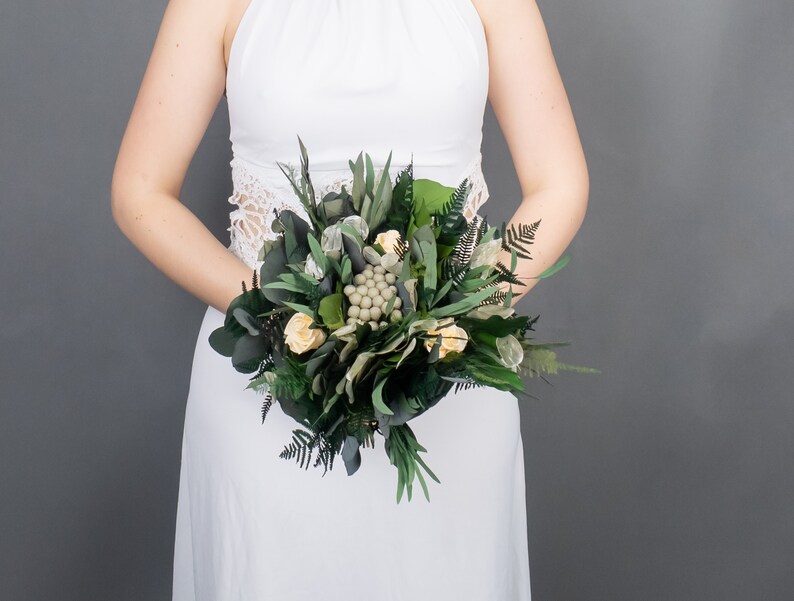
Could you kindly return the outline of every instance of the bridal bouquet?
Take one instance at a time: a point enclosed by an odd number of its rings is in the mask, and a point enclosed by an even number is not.
[[[317,201],[310,178],[307,152],[300,138],[301,174],[299,182],[292,167],[280,166],[309,217],[308,222],[290,209],[275,212],[272,227],[278,238],[264,242],[250,289],[242,282],[242,293],[229,304],[223,326],[212,332],[208,342],[240,372],[254,374],[247,388],[266,393],[261,415],[263,423],[274,401],[300,425],[279,456],[306,466],[332,468],[335,456],[340,453],[349,476],[361,465],[360,446],[373,446],[376,432],[384,437],[384,449],[398,473],[397,503],[406,488],[409,501],[415,476],[429,501],[423,470],[437,482],[441,482],[419,455],[424,452],[408,422],[433,406],[453,388],[487,386],[526,395],[521,377],[567,370],[594,372],[599,370],[559,363],[552,348],[569,343],[534,344],[528,334],[539,317],[517,316],[511,306],[512,286],[524,286],[514,272],[518,257],[526,258],[541,220],[527,225],[494,227],[478,216],[469,221],[462,215],[471,185],[465,178],[456,189],[428,179],[414,179],[412,162],[392,182],[388,173],[392,153],[376,175],[368,153],[349,163],[353,176],[352,190],[332,191]],[[567,256],[536,277],[547,277],[566,265]],[[510,266],[498,260],[501,250],[510,253]]]

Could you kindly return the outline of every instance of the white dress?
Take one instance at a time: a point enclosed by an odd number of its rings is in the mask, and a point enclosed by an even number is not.
[[[223,324],[224,314],[208,306],[197,337],[185,417],[175,539],[173,601],[526,601],[530,599],[524,468],[518,401],[512,394],[485,387],[452,393],[408,423],[427,452],[420,454],[441,482],[427,478],[429,502],[415,479],[412,498],[396,502],[397,470],[389,462],[379,434],[374,449],[361,447],[361,468],[349,477],[339,456],[329,472],[278,457],[298,424],[275,404],[261,423],[262,396],[245,389],[251,375],[238,372],[207,343],[210,333]],[[274,208],[287,207],[305,215],[276,161],[300,167],[298,135],[306,146],[313,185],[319,194],[352,180],[348,162],[365,150],[378,170],[392,150],[391,179],[414,158],[414,178],[430,178],[455,187],[467,176],[474,183],[467,215],[476,213],[488,195],[481,169],[482,124],[488,86],[487,46],[480,16],[470,0],[251,0],[233,40],[226,84],[231,130],[233,184],[229,249],[254,270],[261,241],[274,235],[267,227]]]

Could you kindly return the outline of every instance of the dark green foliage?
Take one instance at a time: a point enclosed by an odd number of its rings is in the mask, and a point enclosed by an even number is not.
[[[308,429],[294,429],[291,443],[287,444],[279,456],[284,459],[295,459],[299,466],[308,469],[311,463],[312,455],[316,451],[314,467],[323,466],[323,476],[333,465],[333,460],[338,450],[325,436],[322,432],[307,426]]]
[[[471,188],[471,184],[467,178],[460,183],[451,196],[449,200],[435,216],[436,225],[440,225],[441,229],[440,236],[460,233],[463,227],[467,227],[467,223],[463,215],[467,199]]]
[[[413,185],[413,162],[411,161],[397,176],[392,195],[392,201],[390,209],[385,221],[384,230],[391,229],[395,229],[399,231],[403,237],[406,235],[406,229],[411,217],[414,202]]]
[[[425,480],[419,468],[423,468],[432,479],[440,483],[438,478],[419,455],[419,452],[426,452],[425,448],[419,444],[411,428],[407,424],[391,427],[389,437],[385,439],[384,446],[392,465],[396,465],[398,472],[398,480],[396,500],[399,504],[403,494],[403,490],[407,489],[407,497],[410,502],[412,495],[412,486],[415,475],[419,480],[426,498],[429,502],[429,494]]]
[[[283,403],[287,399],[299,399],[305,395],[306,391],[310,389],[311,385],[311,378],[305,373],[305,369],[302,363],[290,354],[283,354],[283,364],[273,370],[274,376],[270,386],[271,393]]]

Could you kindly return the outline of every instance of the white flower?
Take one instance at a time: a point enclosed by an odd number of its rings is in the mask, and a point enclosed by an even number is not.
[[[341,231],[337,223],[327,227],[323,232],[321,238],[321,248],[326,255],[338,260],[340,259],[343,246]]]
[[[290,349],[296,354],[300,354],[312,349],[318,348],[326,341],[326,335],[322,328],[309,328],[314,322],[311,316],[301,312],[296,312],[290,319],[287,324],[284,331],[285,335],[285,342]]]
[[[496,346],[502,362],[505,367],[515,370],[519,364],[523,361],[524,355],[523,348],[518,340],[512,335],[507,335],[496,339]]]
[[[363,240],[367,240],[366,239],[369,233],[369,227],[365,220],[361,216],[357,215],[351,215],[342,219],[342,223],[350,225],[357,230]]]
[[[394,253],[396,250],[396,246],[401,238],[399,231],[392,229],[378,234],[375,239],[375,243],[380,245],[384,249],[385,253]]]
[[[322,267],[317,263],[313,255],[310,253],[307,257],[304,268],[304,272],[318,280],[322,280],[325,274]]]
[[[472,252],[470,263],[470,267],[473,269],[480,266],[487,265],[495,265],[501,249],[502,243],[502,239],[494,239],[479,245]]]
[[[454,324],[452,318],[440,321],[437,329],[433,328],[426,332],[433,337],[425,340],[425,347],[429,352],[434,345],[437,335],[441,335],[441,341],[439,345],[439,358],[443,358],[449,351],[462,352],[466,346],[468,341],[468,335],[466,330]]]

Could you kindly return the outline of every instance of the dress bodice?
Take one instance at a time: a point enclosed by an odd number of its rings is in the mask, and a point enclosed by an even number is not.
[[[353,180],[348,164],[362,151],[369,153],[377,171],[393,152],[389,172],[392,178],[413,159],[414,177],[434,179],[455,187],[467,176],[473,185],[466,212],[470,218],[489,195],[481,167],[482,124],[488,88],[488,60],[485,34],[478,12],[470,0],[251,0],[238,26],[231,46],[226,83],[233,157],[231,162],[234,190],[228,201],[236,207],[230,215],[231,250],[253,269],[261,264],[256,259],[263,240],[273,235],[269,228],[273,209],[286,207],[305,214],[278,162],[300,166],[299,135],[307,149],[311,177],[318,197]]]

